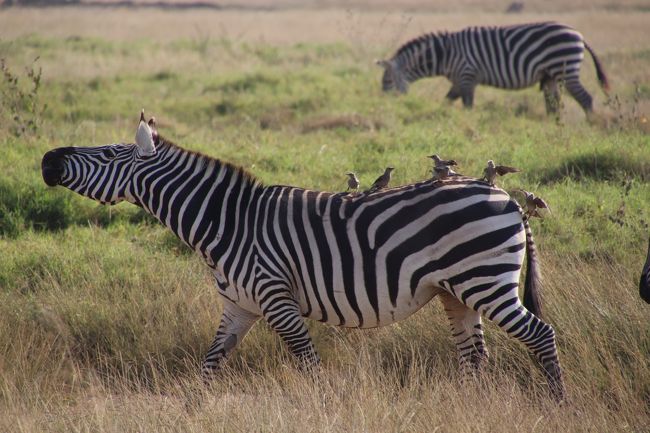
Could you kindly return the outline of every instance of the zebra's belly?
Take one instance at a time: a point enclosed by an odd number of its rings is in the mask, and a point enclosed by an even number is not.
[[[429,302],[436,294],[440,293],[440,289],[427,285],[426,287],[418,288],[412,296],[409,289],[407,293],[401,292],[394,305],[391,299],[390,292],[387,287],[377,287],[376,308],[368,298],[357,297],[353,302],[343,288],[338,288],[332,291],[332,296],[328,299],[322,299],[319,303],[309,306],[304,302],[304,298],[299,300],[304,316],[330,325],[354,328],[371,328],[389,325],[407,318],[412,315]],[[330,306],[334,303],[338,306],[338,311]],[[360,288],[365,292],[365,287]]]

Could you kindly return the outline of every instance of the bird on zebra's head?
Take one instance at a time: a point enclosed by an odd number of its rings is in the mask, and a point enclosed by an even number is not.
[[[589,118],[593,108],[593,98],[582,86],[579,77],[585,49],[591,54],[600,84],[606,93],[609,89],[609,82],[599,59],[580,33],[568,26],[554,22],[544,22],[500,27],[469,27],[456,32],[428,33],[403,44],[392,58],[375,62],[383,67],[382,88],[385,92],[395,89],[404,94],[411,83],[424,77],[444,76],[453,84],[445,97],[451,102],[460,98],[467,109],[473,106],[476,85],[486,85],[504,89],[521,89],[539,83],[544,94],[547,113],[556,115],[560,105],[560,82],[580,105]]]
[[[520,206],[505,191],[477,179],[458,176],[451,182],[424,181],[387,189],[378,194],[362,194],[351,196],[284,185],[263,185],[244,170],[226,162],[182,148],[156,134],[155,121],[147,122],[141,113],[134,142],[94,147],[68,147],[51,150],[42,157],[42,176],[49,186],[61,185],[90,198],[111,204],[125,199],[152,215],[204,259],[212,274],[224,308],[219,326],[201,366],[206,381],[215,375],[257,320],[264,319],[283,341],[302,366],[309,368],[320,361],[304,319],[311,319],[338,326],[364,328],[383,326],[408,318],[436,296],[443,302],[458,352],[459,368],[471,376],[488,360],[482,321],[489,320],[526,346],[542,366],[553,397],[562,401],[564,389],[553,327],[541,317],[540,265],[532,232]],[[387,187],[393,167],[389,166],[374,186]],[[522,301],[517,293],[524,260],[527,264]]]

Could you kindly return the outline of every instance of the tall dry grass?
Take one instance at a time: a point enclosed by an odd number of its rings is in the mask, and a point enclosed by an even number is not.
[[[548,397],[546,383],[538,366],[522,346],[490,323],[486,329],[491,358],[485,370],[476,380],[462,380],[443,311],[436,300],[414,316],[396,325],[369,331],[345,330],[310,322],[312,334],[325,363],[315,374],[300,373],[277,336],[261,323],[256,326],[230,360],[221,377],[206,389],[198,376],[200,361],[214,332],[220,305],[202,264],[192,255],[143,254],[163,239],[161,229],[143,233],[144,243],[114,242],[115,229],[74,229],[70,236],[57,235],[40,247],[21,238],[6,248],[14,256],[32,246],[32,254],[46,256],[56,249],[78,248],[56,264],[34,264],[22,297],[5,293],[0,324],[0,431],[82,431],[105,432],[144,431],[250,431],[379,432],[410,431],[489,432],[500,431],[579,432],[646,431],[649,424],[650,372],[648,365],[650,331],[647,325],[647,306],[641,303],[635,289],[634,272],[598,258],[590,262],[573,256],[559,257],[546,253],[542,258],[545,283],[544,296],[547,320],[555,326],[568,394],[565,404],[558,406]],[[73,268],[82,256],[89,257],[90,269],[78,272]],[[123,273],[125,263],[132,263],[132,269],[116,283],[114,271]]]

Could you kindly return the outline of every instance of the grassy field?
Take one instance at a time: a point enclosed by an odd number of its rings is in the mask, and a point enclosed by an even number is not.
[[[650,41],[648,6],[627,1],[614,8],[603,2],[563,11],[561,2],[533,6],[522,15],[501,14],[507,3],[488,2],[477,11],[474,1],[436,10],[436,3],[405,2],[408,14],[383,7],[369,12],[363,0],[350,10],[339,9],[336,1],[321,9],[284,7],[273,11],[256,10],[263,2],[251,2],[249,10],[187,11],[63,8],[0,10],[0,174],[0,432],[123,432],[127,431],[466,432],[526,431],[545,432],[647,432],[650,428],[650,307],[638,297],[638,277],[646,252],[650,218]],[[488,323],[489,366],[480,380],[461,383],[448,323],[437,300],[398,325],[367,331],[344,330],[310,322],[312,335],[325,363],[316,376],[299,373],[280,340],[263,324],[257,324],[231,359],[222,379],[206,390],[198,377],[199,364],[216,331],[221,305],[206,267],[168,232],[130,204],[105,208],[61,188],[47,189],[40,176],[40,160],[44,151],[61,146],[132,142],[140,108],[157,117],[159,132],[181,145],[244,166],[267,184],[289,184],[324,190],[344,190],[346,171],[355,170],[367,187],[387,165],[393,165],[396,185],[428,176],[428,154],[435,152],[458,161],[464,174],[479,175],[487,159],[522,168],[523,173],[502,179],[501,186],[535,191],[551,204],[552,217],[532,223],[542,259],[546,316],[555,327],[570,400],[559,407],[547,398],[545,380],[536,364],[522,346]],[[599,90],[590,58],[584,63],[583,83],[596,99],[597,121],[588,124],[576,102],[565,95],[561,122],[546,118],[542,96],[536,87],[515,93],[479,87],[472,112],[443,102],[448,85],[442,78],[417,82],[406,96],[382,95],[374,59],[389,56],[399,44],[426,30],[553,19],[578,27],[599,55],[614,87],[610,100]]]

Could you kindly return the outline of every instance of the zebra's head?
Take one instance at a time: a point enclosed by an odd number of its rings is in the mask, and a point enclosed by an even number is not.
[[[158,138],[152,118],[148,125],[144,120],[143,111],[136,135],[136,144],[130,144],[120,143],[94,147],[62,147],[47,152],[43,157],[41,165],[43,178],[46,184],[50,186],[61,185],[82,195],[93,199],[105,204],[115,204],[124,200],[133,201],[130,186],[134,171],[138,166],[144,164],[156,155],[156,143]]]
[[[376,64],[384,68],[384,73],[382,79],[382,91],[387,92],[395,89],[401,93],[406,93],[408,90],[408,82],[401,72],[399,67],[394,60],[377,60]]]

